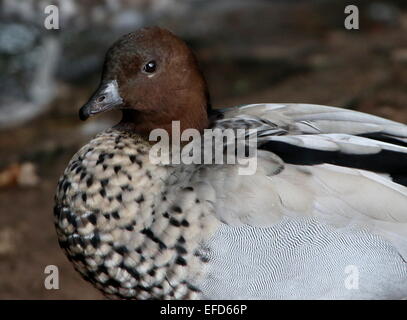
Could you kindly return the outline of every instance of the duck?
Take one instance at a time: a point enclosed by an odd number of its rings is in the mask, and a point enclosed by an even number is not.
[[[407,296],[407,125],[353,110],[312,104],[260,103],[219,109],[212,108],[207,84],[193,51],[176,35],[161,27],[146,27],[123,36],[107,51],[99,87],[78,113],[82,121],[110,110],[121,110],[122,117],[118,124],[98,134],[75,154],[59,180],[55,197],[54,218],[59,244],[76,270],[108,298],[122,299],[403,299]],[[166,163],[155,161],[151,153],[158,142],[150,140],[152,131],[159,129],[171,134],[175,120],[182,132],[193,128],[202,138],[207,130],[245,130],[244,145],[249,146],[246,137],[255,138],[256,170],[249,174],[239,174],[242,163]],[[237,146],[229,143],[224,148],[232,146],[233,155]]]

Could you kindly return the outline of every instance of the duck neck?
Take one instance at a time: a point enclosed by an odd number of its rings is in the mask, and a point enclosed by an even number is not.
[[[186,129],[194,128],[202,133],[204,129],[209,128],[209,115],[212,111],[209,99],[208,92],[200,90],[203,94],[199,95],[192,95],[186,96],[180,92],[175,93],[172,99],[168,101],[163,105],[154,108],[132,107],[128,106],[122,109],[122,118],[120,122],[117,126],[121,128],[138,134],[147,139],[153,129],[165,129],[171,137],[173,125],[173,121],[179,121],[180,129],[181,134]]]

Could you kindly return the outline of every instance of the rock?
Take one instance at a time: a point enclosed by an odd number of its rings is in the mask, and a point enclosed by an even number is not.
[[[42,1],[27,0],[23,1],[17,1],[3,0],[0,12],[1,21],[0,26],[0,129],[8,129],[24,123],[42,114],[49,106],[55,96],[57,82],[77,82],[84,79],[89,75],[99,72],[101,61],[107,48],[119,35],[142,26],[144,21],[140,12],[136,10],[141,1],[137,1],[135,5],[122,1],[115,5],[113,1],[106,1],[107,5],[103,6],[96,1],[79,2],[74,0]],[[50,4],[56,5],[59,9],[60,30],[47,30],[44,26],[44,20],[47,16],[44,12],[44,8]]]
[[[382,23],[386,25],[395,25],[398,23],[400,16],[400,10],[393,4],[382,1],[374,1],[368,5],[368,17],[374,22]]]
[[[7,128],[20,124],[36,116],[46,110],[46,105],[51,101],[54,96],[54,71],[56,66],[59,49],[58,42],[51,37],[40,35],[41,31],[37,27],[27,24],[11,22],[2,22],[0,28],[0,129]]]

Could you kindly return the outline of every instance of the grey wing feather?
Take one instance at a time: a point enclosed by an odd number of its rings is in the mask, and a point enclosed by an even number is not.
[[[369,135],[374,138],[380,139],[394,139],[405,144],[407,141],[407,126],[396,122],[379,117],[351,110],[326,106],[307,104],[254,104],[236,108],[227,109],[223,110],[225,118],[245,116],[249,115],[273,121],[280,127],[289,128],[290,133],[303,134],[340,133],[355,135]]]
[[[407,126],[393,121],[355,111],[325,106],[298,104],[257,104],[222,110],[223,119],[217,121],[214,126],[235,127],[244,127],[245,122],[249,128],[258,127],[258,145],[262,152],[258,172],[253,176],[238,176],[233,167],[223,166],[206,169],[205,174],[217,193],[216,211],[222,221],[234,225],[271,226],[285,217],[315,217],[322,221],[338,227],[353,224],[361,225],[391,241],[402,255],[407,259],[407,214],[404,210],[407,206],[407,148],[404,143],[407,138]],[[273,164],[275,169],[271,175],[264,174],[264,168]],[[271,164],[267,162],[267,152],[273,160]]]

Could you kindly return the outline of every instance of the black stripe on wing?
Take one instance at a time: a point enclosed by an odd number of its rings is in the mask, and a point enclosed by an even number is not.
[[[358,136],[367,138],[379,141],[388,143],[405,147],[407,147],[407,137],[401,136],[400,137],[392,135],[389,135],[379,132],[375,133],[370,133],[362,134],[358,135]]]
[[[407,153],[398,152],[389,150],[383,150],[374,154],[351,154],[338,151],[325,151],[308,148],[295,145],[281,141],[275,141],[271,140],[259,145],[259,149],[270,151],[279,156],[285,163],[297,165],[308,165],[331,164],[339,166],[366,170],[378,173],[385,173],[390,175],[394,182],[407,186]]]

